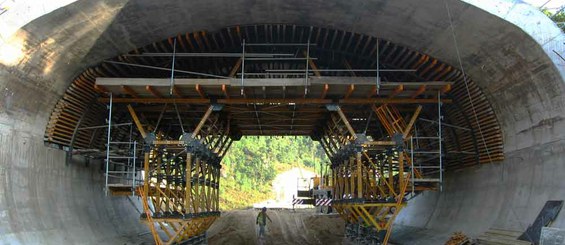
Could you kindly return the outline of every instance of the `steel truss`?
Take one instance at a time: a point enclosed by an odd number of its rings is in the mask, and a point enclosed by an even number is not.
[[[143,185],[137,188],[137,192],[141,196],[144,212],[140,219],[148,225],[155,240],[155,244],[166,244],[179,243],[203,236],[205,232],[220,215],[219,208],[219,194],[220,162],[231,144],[229,121],[219,113],[223,107],[219,105],[211,105],[205,113],[192,133],[185,133],[177,140],[168,138],[160,132],[147,133],[146,128],[141,123],[132,106],[127,107],[145,142],[144,153],[144,176]]]
[[[378,107],[373,105],[373,110],[391,139],[382,141],[375,141],[363,134],[356,133],[340,107],[336,105],[328,105],[327,108],[330,112],[327,122],[315,137],[321,144],[331,161],[333,189],[333,197],[332,206],[349,225],[359,225],[377,233],[372,236],[378,243],[387,244],[395,218],[406,204],[406,195],[411,192],[412,173],[419,179],[423,178],[419,171],[411,169],[411,161],[405,146],[412,133],[412,128],[422,108],[418,105],[408,123],[393,106],[385,104]],[[435,188],[430,186],[418,186],[416,190],[420,190]]]

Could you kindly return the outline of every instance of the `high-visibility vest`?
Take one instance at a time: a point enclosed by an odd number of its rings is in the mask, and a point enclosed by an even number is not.
[[[266,223],[267,215],[265,213],[261,212],[260,212],[257,217],[257,220],[258,224],[263,225],[267,224]]]

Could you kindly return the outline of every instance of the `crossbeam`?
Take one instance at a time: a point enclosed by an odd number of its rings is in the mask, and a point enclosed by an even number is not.
[[[250,98],[232,98],[228,99],[219,99],[215,101],[215,103],[222,104],[240,105],[249,104],[284,104],[288,105],[297,104],[321,104],[319,105],[335,103],[335,101],[330,99],[314,99],[306,98],[284,99],[272,99]],[[365,104],[434,104],[438,103],[438,99],[423,99],[401,98],[362,98],[358,99],[342,99],[337,101],[338,104],[356,104],[360,105]],[[188,104],[210,104],[214,102],[210,99],[194,98],[113,98],[113,103],[148,103],[163,104],[167,103]],[[99,98],[98,101],[104,103],[108,103],[110,98]],[[452,99],[441,99],[441,103],[452,103]]]
[[[170,87],[170,78],[111,78],[97,77],[95,86],[107,88],[110,86],[141,86]],[[348,85],[352,84],[357,85],[375,85],[376,77],[347,77],[325,76],[314,76],[309,78],[309,85]],[[233,87],[241,87],[241,79],[239,78],[184,78],[175,78],[175,86],[188,86],[193,87],[196,85],[205,86],[214,85],[218,86],[225,85]],[[245,81],[245,87],[262,87],[287,86],[285,87],[296,86],[304,86],[304,78],[247,78]],[[404,81],[402,82],[381,82],[380,87],[391,87],[395,88],[401,85],[407,87],[420,88],[423,84],[429,89],[436,87],[441,89],[454,83],[449,81]]]

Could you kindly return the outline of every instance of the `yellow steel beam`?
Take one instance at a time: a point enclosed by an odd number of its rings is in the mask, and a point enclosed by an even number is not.
[[[137,115],[131,105],[127,105],[128,110],[132,118],[133,119],[136,126],[143,138],[145,138],[147,134],[146,133]]]
[[[411,119],[403,132],[403,138],[406,139],[409,135],[412,128],[414,124],[422,109],[422,107],[423,106],[419,105],[413,115]]]
[[[204,115],[201,119],[199,123],[195,129],[192,134],[192,137],[195,138],[200,132],[200,131],[208,119],[211,114],[213,110],[213,106],[211,104],[207,110]]]
[[[354,130],[350,124],[348,120],[339,106],[337,108],[337,112],[339,116],[345,125],[348,131],[351,136],[352,140],[354,140],[357,138],[356,134]]]
[[[357,168],[357,198],[363,198],[363,191],[362,170],[363,166],[361,156],[362,158],[362,154],[361,152],[357,152],[356,154]]]

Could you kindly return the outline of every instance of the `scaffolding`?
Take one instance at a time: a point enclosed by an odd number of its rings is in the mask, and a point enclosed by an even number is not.
[[[443,118],[441,111],[442,104],[441,101],[441,94],[438,92],[437,116],[438,115],[437,121],[431,121],[435,124],[437,124],[437,136],[423,136],[418,135],[418,131],[414,130],[414,136],[410,137],[409,151],[410,153],[410,162],[412,188],[411,196],[414,197],[416,194],[416,187],[420,186],[424,188],[438,188],[441,192],[443,188],[443,151],[442,147],[444,139],[442,134]],[[420,173],[420,177],[416,176],[415,173]]]
[[[106,195],[135,195],[136,186],[141,182],[137,178],[140,176],[136,167],[138,146],[137,141],[133,140],[133,126],[131,123],[127,124],[122,124],[112,125],[112,114],[113,104],[111,99],[108,106],[107,133],[105,168],[105,183],[104,190]],[[122,127],[129,127],[129,132],[128,141],[112,141],[112,128],[119,128]]]

